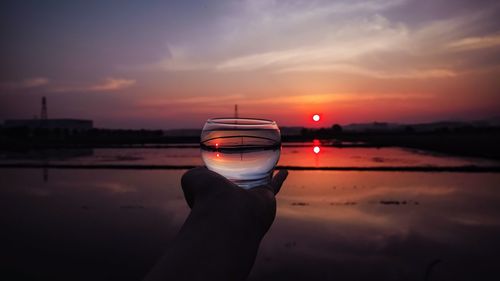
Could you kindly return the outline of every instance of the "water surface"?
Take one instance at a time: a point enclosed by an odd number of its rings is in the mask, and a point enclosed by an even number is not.
[[[352,147],[342,148],[327,146],[316,145],[312,144],[297,146],[283,146],[278,165],[304,167],[353,167],[382,166],[386,167],[395,166],[464,166],[469,165],[486,166],[499,165],[498,161],[475,158],[457,157],[446,155],[428,153],[423,151],[389,147],[385,148],[374,148]],[[147,165],[202,165],[199,148],[176,148],[108,148],[78,149],[36,150],[28,153],[24,152],[17,153],[13,152],[0,151],[0,163],[77,164],[124,164]],[[320,150],[317,154],[314,150],[314,147]]]
[[[498,266],[500,259],[500,194],[499,190],[500,174],[418,173],[307,171],[292,171],[278,197],[278,211],[276,221],[262,243],[250,280],[423,280],[429,268],[432,280],[498,280],[500,273]],[[179,184],[183,170],[151,171],[111,170],[49,170],[45,178],[41,169],[0,169],[2,210],[0,218],[2,232],[1,249],[2,272],[12,276],[8,280],[36,279],[67,280],[139,280],[169,245],[188,213]]]

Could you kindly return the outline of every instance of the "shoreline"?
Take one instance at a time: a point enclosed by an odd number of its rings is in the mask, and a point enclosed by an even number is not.
[[[295,166],[278,166],[274,169],[278,170],[283,169],[301,171],[349,171],[370,172],[374,171],[379,172],[440,172],[463,173],[500,173],[500,166],[486,166],[465,165],[461,166],[367,166],[363,167],[349,166],[327,167]],[[0,165],[0,169],[16,168],[27,169],[35,168],[50,169],[71,169],[94,170],[153,170],[185,170],[197,167],[197,165],[145,165],[123,164],[47,164],[25,163],[6,163]]]

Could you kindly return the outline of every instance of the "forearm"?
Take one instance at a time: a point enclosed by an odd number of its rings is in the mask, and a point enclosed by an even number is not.
[[[224,206],[217,202],[209,202],[206,208],[202,205],[194,208],[167,252],[161,260],[149,274],[146,280],[244,280],[251,269],[262,237],[262,233],[253,216],[246,213],[236,206]],[[219,207],[214,208],[214,204]]]

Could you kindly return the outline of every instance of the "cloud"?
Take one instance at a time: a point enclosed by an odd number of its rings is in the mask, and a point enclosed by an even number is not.
[[[340,21],[330,32],[324,31],[323,38],[310,44],[292,48],[285,48],[268,52],[259,52],[230,58],[215,65],[214,70],[219,71],[227,71],[231,72],[240,71],[266,70],[272,73],[301,72],[322,72],[343,73],[382,79],[412,79],[443,78],[457,76],[463,71],[455,67],[453,59],[446,54],[449,50],[449,42],[472,30],[466,27],[472,25],[483,17],[484,13],[475,13],[468,15],[454,17],[442,20],[430,21],[414,29],[402,23],[394,22],[379,14],[369,15],[353,20]],[[469,48],[476,48],[496,45],[498,38],[487,37],[480,40],[474,40],[460,41],[451,46],[465,48],[466,43]]]
[[[105,92],[116,91],[124,89],[132,86],[136,84],[136,79],[116,78],[111,77],[105,79],[101,82],[95,84],[87,85],[59,85],[52,88],[51,89],[52,92]]]
[[[168,56],[145,68],[169,71],[198,71],[229,72],[262,71],[277,74],[283,74],[289,72],[320,72],[343,73],[380,79],[417,79],[453,77],[469,71],[473,71],[482,65],[474,65],[474,57],[460,58],[461,64],[457,63],[458,59],[450,51],[488,48],[500,45],[500,35],[483,36],[475,36],[493,15],[489,6],[464,14],[453,14],[433,20],[426,20],[417,24],[412,24],[392,19],[386,12],[394,8],[402,9],[409,13],[406,0],[352,1],[320,1],[286,2],[259,0],[261,1],[243,1],[236,4],[233,12],[218,18],[216,29],[209,32],[210,37],[198,38],[188,42],[178,42],[170,44]]]
[[[357,32],[362,31],[364,35],[377,30],[389,21],[376,13],[407,2],[407,0],[389,0],[336,2],[324,1],[307,1],[294,3],[261,0],[257,1],[243,1],[234,5],[234,11],[217,18],[216,30],[210,30],[210,37],[194,38],[187,42],[168,43],[168,54],[157,62],[135,67],[140,70],[188,71],[199,70],[234,71],[254,70],[264,66],[272,65],[293,60],[300,60],[305,63],[309,57],[320,59],[321,51],[328,49],[330,55],[335,51],[336,56],[351,52],[358,52],[361,45],[357,42],[363,35]],[[338,46],[343,42],[355,43],[358,48],[344,45]],[[350,18],[360,12],[364,16],[357,22],[360,17]],[[378,40],[375,44],[385,44],[382,40]],[[368,48],[374,44],[364,45]],[[322,57],[328,56],[325,52]]]
[[[172,71],[190,71],[194,70],[207,69],[211,68],[211,64],[201,59],[192,57],[192,54],[187,53],[184,49],[173,46],[168,46],[168,55],[164,58],[156,62],[148,64],[132,67],[132,69],[139,70],[149,70]]]
[[[21,81],[15,82],[9,82],[1,83],[0,86],[1,88],[11,90],[26,89],[39,87],[44,86],[49,84],[49,80],[48,78],[40,77],[34,77],[36,78],[31,78],[25,79]]]
[[[458,40],[450,43],[448,47],[453,50],[458,50],[462,51],[467,50],[472,50],[496,47],[500,46],[500,35],[496,34],[495,35],[491,35],[479,37],[469,37]]]
[[[136,83],[136,80],[131,79],[115,78],[106,78],[102,83],[96,84],[88,87],[87,90],[92,91],[115,91],[130,87]]]
[[[280,71],[281,73],[290,72],[336,72],[359,75],[381,79],[418,79],[441,78],[448,78],[458,76],[460,74],[455,71],[450,69],[441,68],[415,69],[407,69],[397,72],[393,71],[373,70],[349,64],[317,64],[315,65],[301,66],[285,68]]]
[[[20,83],[22,84],[18,85],[23,88],[28,88],[37,87],[41,86],[46,85],[49,83],[49,79],[41,77],[36,77],[38,78],[27,79]]]

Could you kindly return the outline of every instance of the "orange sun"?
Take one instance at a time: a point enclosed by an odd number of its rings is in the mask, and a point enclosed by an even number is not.
[[[314,114],[312,117],[313,121],[318,122],[320,119],[320,115],[318,114]]]

